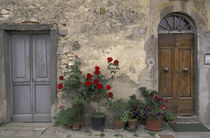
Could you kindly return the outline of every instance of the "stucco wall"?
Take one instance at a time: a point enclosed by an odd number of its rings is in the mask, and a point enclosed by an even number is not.
[[[210,83],[210,65],[204,65],[204,53],[210,53],[210,8],[210,3],[205,0],[155,0],[54,0],[53,2],[49,0],[0,0],[0,24],[5,23],[20,23],[24,21],[28,21],[37,22],[41,24],[52,24],[57,26],[59,30],[68,30],[67,35],[59,37],[57,56],[57,62],[58,76],[62,74],[67,64],[72,64],[73,58],[76,53],[82,60],[82,72],[92,72],[95,65],[101,66],[102,73],[107,74],[106,67],[106,58],[110,56],[120,61],[120,69],[113,84],[113,92],[115,97],[125,99],[134,93],[138,93],[137,90],[140,86],[145,86],[152,89],[158,89],[158,47],[157,28],[161,19],[170,12],[178,12],[185,13],[191,17],[195,24],[196,28],[197,44],[196,59],[197,63],[196,72],[197,76],[196,91],[196,109],[199,113],[199,119],[210,126],[210,89],[208,84]],[[58,91],[58,103],[57,107],[66,101],[59,100],[63,97]],[[0,112],[3,111],[2,106]]]

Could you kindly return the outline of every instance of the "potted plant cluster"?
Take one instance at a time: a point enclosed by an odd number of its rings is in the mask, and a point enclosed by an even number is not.
[[[107,69],[111,72],[111,77],[109,78],[102,74],[102,72],[99,66],[95,66],[93,73],[87,73],[83,74],[80,69],[80,65],[81,65],[79,57],[75,55],[75,60],[73,65],[67,67],[68,71],[64,73],[64,75],[59,77],[61,83],[57,85],[60,91],[70,95],[71,99],[70,100],[74,102],[71,108],[63,109],[65,107],[61,106],[58,108],[62,110],[58,113],[57,124],[59,124],[69,128],[72,127],[73,130],[79,130],[81,126],[81,122],[83,121],[84,109],[84,104],[89,104],[91,108],[91,127],[95,130],[104,130],[105,122],[105,114],[100,110],[101,104],[101,100],[107,100],[108,106],[112,112],[114,116],[113,123],[115,129],[119,129],[126,128],[132,130],[137,129],[139,123],[146,124],[146,128],[150,130],[162,130],[162,121],[164,120],[170,124],[170,125],[174,125],[176,122],[176,118],[174,115],[167,111],[167,105],[168,100],[166,100],[158,94],[158,91],[152,90],[147,89],[144,87],[139,88],[144,99],[145,100],[137,99],[136,95],[132,95],[127,101],[120,99],[114,99],[111,84],[113,80],[115,74],[120,70],[119,65],[119,61],[109,57],[107,59]],[[94,102],[98,106],[92,106]]]
[[[103,130],[104,128],[105,118],[105,114],[101,112],[100,111],[100,100],[102,99],[106,99],[113,98],[113,93],[109,90],[111,90],[111,85],[108,83],[112,81],[115,74],[119,69],[119,62],[118,60],[114,60],[110,57],[107,58],[108,66],[107,64],[107,69],[110,70],[111,76],[111,78],[107,78],[103,75],[102,74],[99,66],[95,66],[95,69],[93,73],[88,73],[83,75],[80,69],[80,64],[81,64],[78,56],[75,56],[75,61],[73,65],[67,67],[68,71],[64,73],[64,75],[59,77],[59,78],[62,82],[58,85],[58,89],[67,94],[73,95],[72,96],[73,102],[76,104],[84,104],[89,103],[91,106],[91,102],[97,102],[97,108],[96,110],[93,106],[91,109],[92,109],[92,113],[91,124],[93,129],[98,130]]]
[[[171,113],[167,111],[167,107],[166,105],[168,101],[169,100],[166,100],[162,97],[159,95],[158,91],[154,90],[150,90],[145,88],[146,87],[143,87],[139,88],[145,100],[144,115],[144,116],[146,120],[146,128],[150,130],[162,130],[162,121],[164,120],[170,124],[168,125],[175,125],[176,123],[176,116]]]

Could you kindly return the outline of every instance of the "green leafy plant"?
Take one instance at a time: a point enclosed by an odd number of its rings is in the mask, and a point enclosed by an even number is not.
[[[125,109],[126,111],[127,106],[127,102],[126,102],[121,99],[116,99],[118,100],[110,101],[112,100],[108,101],[107,105],[108,104],[109,109],[113,112],[114,116],[114,120],[121,121],[124,121],[124,119],[122,120],[121,119],[125,117],[123,117],[124,113]]]
[[[66,126],[70,126],[74,125],[74,124],[79,122],[82,121],[83,117],[83,105],[81,104],[74,104],[71,108],[63,109],[59,112],[56,123],[58,125]]]
[[[133,95],[129,97],[128,104],[128,108],[130,112],[130,119],[140,119],[144,112],[143,110],[144,108],[144,103],[139,99],[137,99],[136,95]]]
[[[154,90],[150,90],[145,88],[145,87],[138,88],[141,92],[145,100],[144,115],[145,118],[155,119],[159,119],[162,118],[171,125],[177,124],[176,123],[176,116],[171,113],[167,111],[167,107],[166,105],[168,102],[168,100],[166,100],[162,97],[159,95],[158,91]]]
[[[124,122],[128,122],[128,121],[130,118],[130,111],[129,110],[125,110],[120,117],[120,120]]]
[[[76,103],[81,102],[79,103],[83,103],[84,102],[85,94],[82,88],[83,84],[82,79],[83,76],[81,71],[80,68],[81,63],[79,57],[76,55],[75,54],[74,64],[70,66],[66,66],[67,70],[63,75],[59,76],[59,78],[61,82],[62,83],[58,84],[58,89],[61,89],[61,92],[63,92],[67,94],[71,94],[72,96],[73,101]]]

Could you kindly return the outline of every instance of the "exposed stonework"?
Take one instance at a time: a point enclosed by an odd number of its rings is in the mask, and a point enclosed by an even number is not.
[[[210,82],[209,70],[210,66],[203,64],[203,58],[205,53],[210,53],[210,10],[207,8],[210,7],[210,2],[206,0],[189,0],[185,1],[181,0],[98,0],[55,0],[52,2],[49,0],[23,0],[19,1],[15,0],[0,0],[0,24],[7,23],[16,23],[27,22],[43,24],[52,24],[58,27],[59,30],[67,30],[67,35],[61,36],[59,38],[57,53],[57,76],[61,75],[65,70],[67,65],[72,65],[75,53],[81,58],[82,64],[82,72],[92,72],[95,65],[100,65],[103,74],[107,75],[109,74],[106,70],[106,58],[110,56],[120,61],[120,69],[113,83],[114,97],[126,99],[133,94],[138,94],[138,89],[141,85],[153,89],[158,89],[158,43],[157,30],[160,20],[169,13],[174,12],[178,12],[186,14],[190,16],[194,22],[197,32],[197,47],[196,60],[198,61],[197,70],[197,80],[196,89],[198,114],[201,120],[210,126],[209,112],[210,102],[210,89],[208,85]],[[58,98],[55,107],[66,104],[68,100],[61,101],[63,96],[58,92]],[[3,118],[2,113],[5,107],[0,107],[0,117]],[[1,100],[2,106],[4,101]]]

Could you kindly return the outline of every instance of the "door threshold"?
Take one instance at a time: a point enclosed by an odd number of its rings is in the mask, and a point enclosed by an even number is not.
[[[182,115],[177,115],[177,123],[181,124],[182,123],[199,123],[199,120],[197,115],[186,115],[188,116],[184,115],[186,116]]]

